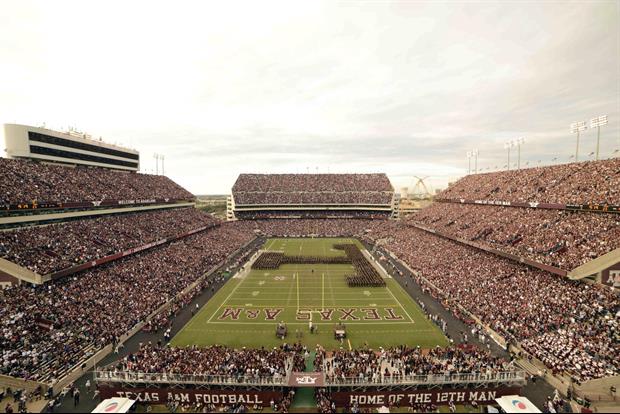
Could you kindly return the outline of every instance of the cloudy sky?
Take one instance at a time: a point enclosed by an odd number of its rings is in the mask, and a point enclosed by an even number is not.
[[[142,151],[142,171],[154,171],[153,152],[165,154],[167,174],[196,194],[228,193],[237,175],[243,172],[387,172],[396,188],[412,184],[412,176],[429,176],[428,181],[435,189],[468,172],[466,151],[478,148],[480,169],[506,165],[505,140],[525,136],[521,163],[551,163],[554,156],[565,162],[574,151],[575,137],[569,133],[569,123],[608,113],[610,124],[601,130],[601,154],[608,158],[620,145],[620,14],[619,1],[551,2],[456,2],[380,1],[192,2],[32,1],[0,2],[0,123],[12,122],[61,128],[71,125],[110,142],[122,143]],[[582,136],[582,159],[595,148],[596,132],[589,130]]]

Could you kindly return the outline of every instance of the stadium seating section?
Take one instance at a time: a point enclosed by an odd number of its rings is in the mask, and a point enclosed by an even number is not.
[[[30,203],[36,200],[40,203],[47,202],[74,202],[112,200],[134,200],[157,199],[191,200],[195,197],[189,192],[165,176],[122,172],[102,168],[74,167],[40,163],[27,160],[0,159],[0,205],[7,204]]]
[[[461,319],[471,324],[472,316],[544,362],[554,372],[567,373],[580,381],[620,374],[620,301],[617,294],[606,287],[569,280],[422,230],[417,224],[568,270],[618,247],[619,226],[618,215],[441,202],[404,221],[373,220],[360,218],[252,220],[222,223],[198,211],[186,209],[104,217],[0,233],[0,255],[43,274],[206,225],[210,228],[198,233],[66,278],[35,287],[23,284],[0,291],[0,374],[47,382],[59,379],[105,345],[118,343],[118,339],[198,279],[201,284],[176,303],[172,310],[153,319],[148,330],[168,321],[171,313],[217,279],[200,277],[260,234],[272,236],[351,236],[379,246],[376,253],[385,257],[391,252],[413,269],[415,281]],[[616,159],[465,177],[440,195],[442,199],[538,201],[557,203],[620,203],[620,161]],[[123,173],[87,168],[71,168],[0,159],[0,204],[34,200],[84,200],[150,198],[191,198],[191,194],[165,177]],[[385,175],[243,175],[239,177],[233,189],[235,201],[251,204],[340,203],[391,203],[393,190]],[[447,364],[458,372],[476,372],[482,369],[503,369],[505,363],[480,350],[437,349],[423,355],[418,350],[401,347],[378,355],[365,351],[318,352],[315,366],[330,375],[367,375],[371,380],[388,361],[404,373],[425,373],[445,370]],[[249,369],[261,374],[282,371],[282,362],[291,356],[300,369],[303,361],[293,355],[299,350],[252,350],[145,348],[120,363],[119,369],[177,372],[236,373]],[[210,364],[224,353],[235,364]],[[375,368],[367,370],[358,365],[360,355]],[[399,267],[388,267],[389,271],[403,274]]]
[[[341,378],[362,378],[369,382],[379,383],[384,376],[397,377],[416,375],[441,374],[446,372],[455,373],[484,373],[488,370],[503,371],[510,371],[509,362],[503,359],[492,356],[490,352],[473,347],[471,349],[452,347],[431,349],[429,351],[403,346],[395,348],[384,349],[380,352],[367,349],[347,351],[327,351],[321,348],[315,355],[314,366],[317,371],[325,372],[328,380],[336,382]]]
[[[500,200],[518,202],[536,202],[570,204],[586,204],[590,203],[620,205],[620,157],[607,160],[575,163],[481,174],[468,175],[438,195],[436,199]]]
[[[21,285],[0,291],[0,374],[47,382],[60,378],[104,346],[118,342],[118,338],[129,331],[163,304],[194,282],[207,271],[251,240],[253,236],[230,227],[219,226],[167,245],[116,261],[110,264],[81,273],[79,277],[66,278],[35,287]],[[206,279],[200,288],[210,285],[212,280]]]
[[[620,301],[616,293],[604,287],[566,279],[435,235],[404,224],[394,224],[375,229],[370,235],[375,240],[384,240],[383,246],[404,261],[418,274],[416,282],[435,295],[458,317],[466,321],[471,319],[463,309],[479,318],[488,326],[510,340],[521,341],[528,351],[546,363],[554,372],[565,372],[580,380],[620,374],[620,349],[617,345],[620,321],[616,315],[620,310]]]
[[[211,215],[192,208],[183,208],[179,209],[151,211],[124,215],[110,215],[91,219],[72,221],[46,226],[32,227],[0,232],[0,257],[25,267],[39,274],[46,274],[59,271],[67,268],[160,240],[177,236],[204,226],[213,226],[219,223]]]
[[[421,211],[410,219],[411,223],[419,224],[445,234],[486,245],[489,247],[569,271],[593,259],[620,247],[620,214],[604,214],[593,212],[572,212],[564,210],[523,208],[439,202]]]
[[[232,190],[236,205],[311,205],[322,204],[345,205],[349,204],[362,205],[390,205],[393,195],[393,189],[386,174],[253,174],[241,174],[234,185]]]

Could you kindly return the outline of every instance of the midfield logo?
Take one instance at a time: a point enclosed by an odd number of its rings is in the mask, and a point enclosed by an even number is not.
[[[299,377],[295,378],[296,383],[300,385],[314,385],[316,382],[318,378],[314,378],[306,375],[307,376]]]
[[[324,386],[325,380],[324,373],[320,372],[314,372],[310,373],[302,372],[292,372],[288,381],[288,385],[292,387],[320,387]]]

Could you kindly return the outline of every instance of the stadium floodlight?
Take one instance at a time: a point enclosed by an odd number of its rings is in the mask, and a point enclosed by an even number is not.
[[[468,175],[471,174],[471,161],[472,153],[471,151],[467,151],[466,156],[468,160]]]
[[[525,139],[524,137],[520,137],[515,140],[514,139],[514,144],[518,149],[518,156],[517,169],[520,169],[520,161],[521,155],[520,157],[521,152],[520,151],[521,145],[525,143]]]
[[[581,132],[586,130],[587,126],[585,121],[578,121],[580,122],[575,122],[570,125],[571,131],[571,133],[577,133],[577,140],[576,145],[575,160],[577,163],[578,159],[579,146],[580,134]]]
[[[474,150],[469,151],[468,150],[466,154],[468,159],[468,174],[471,174],[472,170],[471,169],[471,158],[475,158],[475,173],[477,173],[477,165],[478,153],[479,153],[477,149],[472,149]]]
[[[478,171],[477,164],[479,152],[478,149],[473,149],[472,151],[472,155],[475,159],[475,165],[474,172],[476,175]]]
[[[514,146],[514,142],[512,140],[504,143],[504,148],[507,149],[508,153],[508,159],[507,166],[507,170],[510,170],[510,151],[513,146]]]
[[[597,117],[590,120],[590,128],[597,128],[597,135],[596,156],[596,160],[599,160],[599,155],[600,133],[600,127],[606,125],[607,125],[608,121],[607,119],[607,115],[602,115]]]
[[[161,170],[162,176],[164,173],[164,155],[155,153],[154,152],[153,156],[155,159],[156,164],[155,173],[157,175],[159,175],[159,161],[161,161]]]
[[[154,153],[153,156],[155,160],[156,166],[155,171],[157,176],[159,173],[159,155],[156,153]]]
[[[511,148],[516,147],[518,150],[518,161],[516,165],[519,170],[520,168],[520,151],[521,145],[525,142],[525,138],[521,137],[516,139],[508,141],[504,144],[504,148],[508,150],[508,171],[510,168],[510,152]]]

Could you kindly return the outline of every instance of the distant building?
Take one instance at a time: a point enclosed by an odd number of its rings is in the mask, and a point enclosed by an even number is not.
[[[120,170],[139,171],[139,152],[135,150],[121,147],[93,139],[89,135],[75,131],[60,132],[38,127],[14,124],[4,124],[5,150],[6,158],[24,158],[50,162],[94,166]]]
[[[401,187],[401,199],[407,199],[408,197],[408,192],[409,188],[407,187]]]

